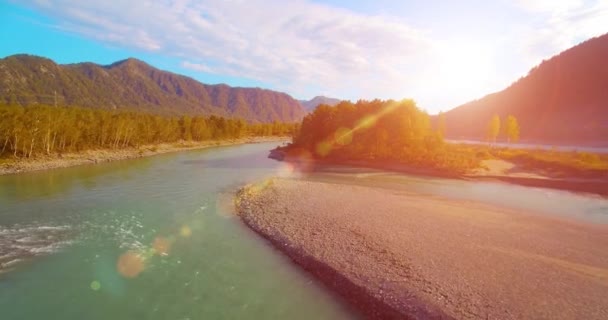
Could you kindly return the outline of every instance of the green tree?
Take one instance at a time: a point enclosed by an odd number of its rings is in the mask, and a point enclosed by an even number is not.
[[[491,119],[488,125],[488,137],[490,141],[495,143],[498,136],[500,132],[501,121],[499,116],[498,115],[494,115]]]
[[[509,142],[516,142],[519,140],[520,132],[520,128],[517,120],[513,115],[509,115],[506,120],[505,129],[508,141]]]

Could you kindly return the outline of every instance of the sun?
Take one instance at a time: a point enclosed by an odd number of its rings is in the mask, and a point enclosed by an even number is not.
[[[486,46],[481,45],[477,42],[461,40],[456,40],[452,41],[448,41],[436,48],[434,56],[435,60],[433,75],[435,84],[442,88],[447,88],[451,91],[476,91],[484,87],[492,76],[493,64],[493,56],[491,50]]]

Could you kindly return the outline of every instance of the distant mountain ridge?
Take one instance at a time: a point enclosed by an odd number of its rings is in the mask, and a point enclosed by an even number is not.
[[[122,60],[106,66],[88,62],[74,64],[60,65],[49,59],[30,55],[13,55],[0,60],[0,103],[21,105],[44,104],[54,104],[56,100],[61,105],[112,109],[119,108],[178,115],[213,115],[242,118],[254,122],[270,122],[274,121],[291,122],[300,121],[306,112],[300,103],[287,94],[280,92],[257,88],[231,87],[225,84],[211,85],[201,83],[191,78],[155,68],[144,62],[133,58]]]
[[[337,105],[342,100],[323,96],[317,96],[310,100],[299,100],[300,104],[309,112],[312,112],[318,106],[322,104],[333,106]]]
[[[510,114],[514,115],[520,123],[522,140],[538,143],[569,144],[608,144],[608,34],[585,41],[543,62],[506,89],[465,104],[446,112],[447,137],[459,139],[484,139],[488,122],[493,114],[497,114],[503,119]]]

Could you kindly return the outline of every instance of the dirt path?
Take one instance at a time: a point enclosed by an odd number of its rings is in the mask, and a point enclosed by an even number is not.
[[[251,227],[371,318],[402,318],[513,319],[608,319],[608,227],[567,221],[466,201],[458,201],[377,188],[275,178],[269,183],[249,187],[240,192],[236,205],[242,218]]]

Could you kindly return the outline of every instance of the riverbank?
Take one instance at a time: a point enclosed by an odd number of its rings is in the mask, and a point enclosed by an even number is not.
[[[377,169],[421,176],[479,181],[496,181],[533,187],[548,188],[569,191],[591,193],[603,196],[608,196],[608,185],[607,172],[604,171],[601,177],[557,177],[542,171],[519,165],[512,161],[493,159],[484,160],[480,161],[480,167],[465,173],[457,173],[431,168],[410,166],[401,162],[393,161],[352,160],[340,159],[322,159],[296,154],[290,154],[280,149],[274,149],[269,153],[271,158],[288,163],[302,172],[313,172],[321,169],[325,166],[346,166],[364,168]]]
[[[570,191],[592,193],[604,196],[608,196],[608,179],[601,177],[592,178],[586,177],[577,178],[573,177],[558,178],[554,178],[543,173],[525,169],[510,161],[498,160],[482,160],[483,167],[468,174],[463,177],[469,180],[498,181],[526,186],[532,187],[549,188]]]
[[[438,197],[370,187],[287,179],[274,179],[262,184],[248,186],[240,191],[237,197],[237,209],[244,222],[296,262],[371,318],[538,319],[605,319],[608,315],[608,253],[608,230],[606,226],[586,224],[466,201],[449,200]]]
[[[222,146],[251,143],[276,142],[288,141],[289,137],[280,137],[270,136],[268,137],[250,137],[226,140],[197,142],[183,141],[175,143],[167,143],[151,145],[146,145],[135,148],[113,149],[90,150],[74,153],[56,154],[31,158],[12,158],[0,159],[0,175],[43,170],[114,161],[145,157],[161,154],[181,151],[199,149],[218,146]]]

